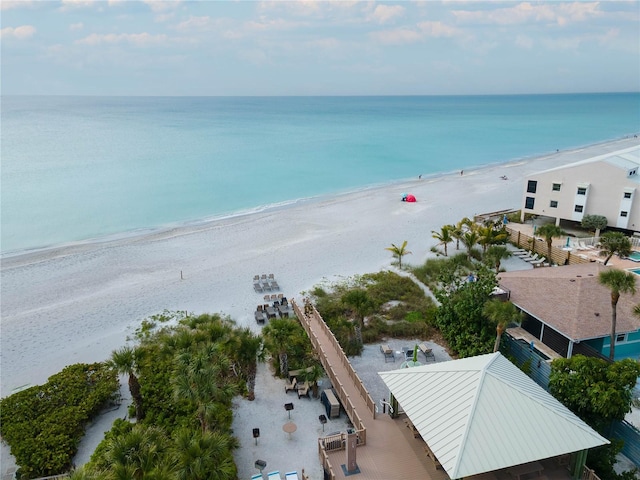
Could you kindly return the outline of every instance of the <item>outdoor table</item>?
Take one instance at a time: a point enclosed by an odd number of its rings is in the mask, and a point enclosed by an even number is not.
[[[297,427],[295,423],[291,422],[288,422],[283,425],[283,431],[284,431],[289,434],[289,438],[291,438],[291,434],[295,432],[297,429]]]
[[[544,468],[541,463],[536,461],[537,462],[532,462],[515,466],[507,469],[508,473],[516,480],[520,480],[522,476],[524,476],[535,472],[538,476],[542,475]]]

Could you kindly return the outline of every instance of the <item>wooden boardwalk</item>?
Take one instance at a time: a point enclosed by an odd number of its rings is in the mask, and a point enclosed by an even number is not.
[[[319,439],[319,450],[320,460],[332,479],[400,480],[407,479],[448,480],[448,475],[441,469],[436,469],[434,463],[425,453],[424,448],[425,444],[420,438],[416,438],[401,419],[392,419],[389,415],[375,412],[375,406],[364,386],[358,378],[339,345],[321,317],[312,305],[305,305],[304,309],[293,303],[295,311],[308,334],[335,389],[341,402],[360,437],[360,441],[356,453],[356,462],[361,474],[347,476],[343,467],[346,463],[346,451],[343,447],[330,451],[322,446],[327,442]],[[333,444],[342,445],[339,437]]]

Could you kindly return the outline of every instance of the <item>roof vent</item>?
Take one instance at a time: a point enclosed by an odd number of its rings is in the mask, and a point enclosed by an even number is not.
[[[593,277],[594,275],[589,273],[588,276]]]
[[[580,278],[583,276],[579,275],[576,275],[576,277]]]
[[[597,318],[598,316],[599,318],[600,314],[599,312],[595,312],[594,314]]]
[[[572,282],[575,282],[575,279],[571,279],[568,281]]]

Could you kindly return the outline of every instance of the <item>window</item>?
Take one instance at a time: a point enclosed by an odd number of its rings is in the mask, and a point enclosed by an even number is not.
[[[574,210],[574,212],[582,213],[583,211],[584,206],[582,205],[575,205]]]
[[[618,334],[616,337],[616,343],[623,342],[626,340],[626,334]]]
[[[552,191],[560,191],[561,189],[561,184],[559,183],[553,183],[552,186]]]
[[[525,209],[532,209],[534,208],[535,198],[531,197],[526,197],[525,204]]]
[[[553,208],[557,208],[558,204],[558,201],[552,200],[550,202],[550,207]]]
[[[537,187],[537,181],[533,180],[529,180],[528,182],[527,191],[529,193],[536,193]]]
[[[628,212],[626,211],[621,211],[620,213],[620,217],[626,217],[628,216]]]
[[[625,199],[631,199],[631,192],[626,192],[625,191],[623,199],[624,198]]]
[[[578,187],[577,192],[578,195],[586,195],[586,187]]]

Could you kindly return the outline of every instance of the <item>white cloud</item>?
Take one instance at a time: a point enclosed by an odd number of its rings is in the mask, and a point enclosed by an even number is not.
[[[405,8],[399,5],[386,5],[377,5],[373,12],[371,13],[370,18],[378,23],[383,24],[395,18],[402,17],[405,12]]]
[[[176,30],[181,31],[206,30],[211,26],[211,18],[208,16],[203,16],[199,17],[195,16],[191,16],[186,20],[181,22],[176,26]]]
[[[426,36],[431,37],[453,37],[460,34],[462,32],[460,30],[454,27],[445,24],[441,22],[424,21],[426,22],[421,22],[417,25],[421,32],[423,32]]]
[[[137,34],[92,34],[82,39],[76,41],[77,44],[93,46],[108,44],[116,44],[125,43],[140,47],[145,47],[150,46],[161,45],[169,43],[169,38],[165,34],[154,35],[144,32]]]
[[[81,30],[85,27],[84,26],[82,22],[77,22],[79,23],[74,23],[69,25],[69,29],[72,31],[76,31]]]
[[[533,22],[554,23],[563,26],[570,22],[582,22],[603,14],[599,9],[599,2],[578,2],[538,3],[522,2],[512,7],[500,8],[489,10],[453,10],[452,13],[460,23],[492,24],[503,25],[514,25]]]
[[[517,35],[516,40],[515,42],[516,46],[526,49],[532,49],[534,44],[533,39],[528,36],[522,35]]]
[[[94,0],[61,0],[62,8],[63,10],[67,10],[73,8],[83,8],[93,6],[97,2]]]
[[[406,44],[415,43],[422,40],[422,34],[414,30],[406,28],[374,32],[371,35],[372,38],[380,43],[385,44],[399,45]]]
[[[157,13],[169,11],[177,8],[182,4],[181,0],[171,0],[173,1],[165,0],[143,0],[143,2],[149,6],[153,12]]]
[[[8,10],[20,8],[30,8],[36,5],[36,2],[28,0],[2,0],[0,3],[0,10]]]
[[[36,28],[30,25],[25,25],[17,27],[6,27],[1,29],[0,34],[0,38],[5,39],[10,38],[14,38],[20,40],[25,40],[31,38],[36,32]]]

